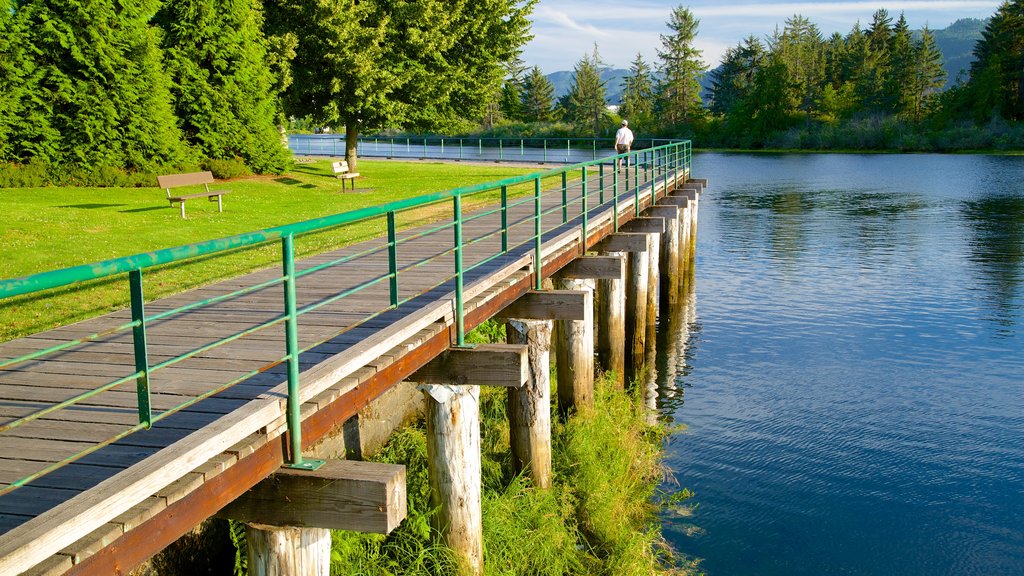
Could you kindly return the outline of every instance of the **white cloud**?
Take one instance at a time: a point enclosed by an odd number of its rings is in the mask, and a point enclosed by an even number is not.
[[[872,13],[881,7],[886,8],[892,16],[902,11],[955,12],[972,11],[982,9],[994,11],[999,5],[999,1],[987,0],[907,0],[899,2],[883,2],[868,0],[869,1],[778,3],[700,6],[691,9],[700,18],[723,17],[769,17],[784,18],[797,14],[811,17],[815,15]]]

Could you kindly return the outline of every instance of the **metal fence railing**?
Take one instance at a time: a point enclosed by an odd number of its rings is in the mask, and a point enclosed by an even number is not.
[[[419,136],[415,137],[362,137],[357,140],[357,154],[362,157],[404,158],[482,161],[570,164],[595,160],[614,153],[613,139],[585,138],[469,138],[434,136]],[[288,146],[295,155],[344,157],[346,150],[345,134],[295,134],[288,137]],[[653,148],[681,141],[669,139],[638,138],[632,143],[635,150]]]
[[[0,439],[3,433],[134,381],[139,421],[107,439],[0,488],[0,496],[129,435],[149,428],[155,423],[261,372],[259,367],[192,397],[175,407],[155,412],[150,401],[152,383],[162,370],[210,350],[275,325],[284,325],[278,363],[287,363],[287,421],[290,466],[311,466],[301,455],[299,355],[317,345],[299,346],[297,318],[375,286],[387,286],[388,305],[366,315],[367,319],[395,309],[426,291],[418,288],[401,291],[403,275],[444,254],[454,265],[432,288],[451,286],[454,295],[457,344],[464,344],[464,282],[466,274],[515,249],[533,252],[536,287],[541,288],[542,239],[546,232],[565,225],[579,225],[587,239],[588,213],[594,211],[594,194],[599,207],[612,209],[617,226],[620,197],[631,193],[638,212],[641,194],[654,193],[655,184],[689,172],[692,151],[690,141],[680,141],[546,171],[429,194],[419,197],[247,233],[0,281],[0,305],[14,297],[61,298],[89,281],[127,275],[130,294],[130,320],[109,329],[70,340],[17,357],[0,359],[0,387],[6,370],[65,351],[76,346],[130,332],[135,369],[106,383],[18,418],[0,422]],[[145,311],[144,272],[158,266],[204,260],[242,248],[276,242],[281,246],[280,275],[212,297],[201,298],[154,314]],[[274,286],[282,286],[281,308],[269,319],[181,354],[155,362],[150,359],[147,329],[151,324]],[[295,239],[300,236],[374,220],[385,223],[386,240],[350,254],[296,270]],[[387,259],[387,270],[300,307],[296,296],[304,278],[321,270],[340,268],[371,253]],[[441,206],[451,203],[451,218],[399,237],[397,215],[428,206]],[[451,244],[439,244],[439,253],[423,255],[400,253],[408,241],[442,231]],[[499,213],[501,222],[485,234],[464,238],[463,224]],[[466,264],[463,250],[487,238],[499,238],[493,253]],[[499,197],[498,204],[464,213],[464,200],[488,194]],[[561,200],[545,210],[542,206],[542,181],[554,177],[561,184],[549,194]],[[618,159],[628,161],[627,177],[621,180],[618,169],[610,169]],[[518,207],[517,212],[530,214],[517,221],[510,221],[509,211]],[[531,232],[510,236],[513,225]],[[526,192],[510,194],[512,187]]]

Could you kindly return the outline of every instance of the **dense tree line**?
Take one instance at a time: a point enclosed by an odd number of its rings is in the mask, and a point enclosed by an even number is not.
[[[689,9],[679,6],[672,11],[669,23],[670,34],[662,35],[657,68],[659,74],[656,78],[649,64],[638,54],[624,83],[623,101],[618,116],[630,117],[648,133],[684,130],[693,118],[703,113],[699,79],[705,68],[701,60],[701,53],[694,45],[699,21]],[[569,92],[556,101],[552,84],[536,66],[525,76],[521,62],[507,68],[500,104],[502,115],[506,121],[533,123],[564,122],[579,136],[602,136],[616,128],[615,118],[607,109],[606,82],[601,79],[601,70],[605,68],[595,44],[594,50],[576,63]]]
[[[480,118],[499,93],[505,68],[529,38],[528,16],[536,0],[141,0],[126,3],[115,0],[0,0],[0,164],[43,165],[57,180],[62,172],[152,171],[169,167],[191,167],[215,160],[233,161],[257,172],[280,172],[291,157],[282,139],[286,117],[298,117],[321,126],[345,126],[350,140],[350,162],[354,164],[354,139],[361,131],[385,128],[447,130]]]

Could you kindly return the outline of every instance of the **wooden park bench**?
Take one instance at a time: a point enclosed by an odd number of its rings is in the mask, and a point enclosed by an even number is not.
[[[201,172],[158,176],[159,187],[165,188],[171,207],[177,202],[180,206],[181,217],[185,219],[185,203],[187,199],[206,197],[211,201],[217,200],[219,212],[223,212],[222,196],[231,192],[226,190],[210,190],[208,185],[215,181],[210,171]],[[186,186],[197,186],[202,185],[205,191],[187,194],[172,195],[171,189]]]
[[[348,162],[343,160],[341,161],[336,161],[332,163],[332,169],[337,178],[341,179],[343,184],[343,191],[345,188],[345,182],[349,180],[352,184],[352,189],[354,190],[355,179],[361,175],[357,172],[350,172]]]

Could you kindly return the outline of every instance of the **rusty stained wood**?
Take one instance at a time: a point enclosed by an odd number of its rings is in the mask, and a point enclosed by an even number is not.
[[[283,468],[259,483],[222,510],[217,516],[246,522],[278,527],[303,527],[335,529],[384,534],[390,533],[406,516],[407,510],[405,466],[348,460],[331,460],[315,471],[301,471]]]
[[[531,290],[502,310],[496,315],[501,318],[540,320],[584,320],[586,300],[582,292],[570,290]]]
[[[434,384],[475,385],[484,385],[513,388],[521,388],[528,378],[527,350],[525,346],[509,344],[486,344],[471,348],[451,348],[429,362],[410,376],[409,381]]]

